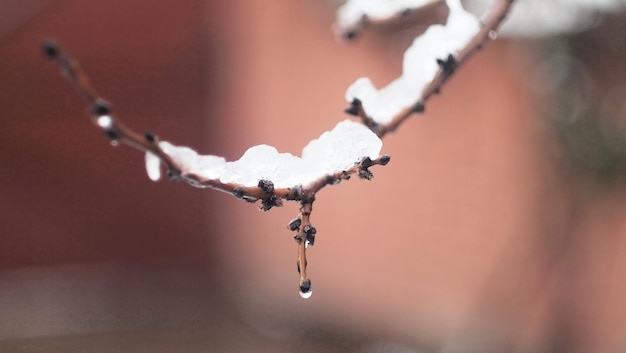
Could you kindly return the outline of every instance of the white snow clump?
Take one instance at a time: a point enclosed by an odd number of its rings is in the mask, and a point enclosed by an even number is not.
[[[363,125],[349,120],[344,120],[336,125],[332,131],[325,132],[317,139],[310,142],[302,151],[302,158],[294,156],[289,153],[279,153],[274,147],[266,145],[259,145],[249,148],[238,161],[228,162],[222,157],[210,155],[200,155],[188,147],[175,146],[165,141],[158,142],[161,149],[179,165],[183,174],[193,174],[206,179],[219,180],[223,183],[234,183],[246,186],[257,186],[259,181],[263,179],[272,181],[276,188],[292,187],[298,185],[306,185],[324,176],[350,168],[365,157],[373,159],[378,158],[383,143],[373,132]],[[151,180],[155,181],[160,178],[160,168],[158,159],[152,152],[146,152],[146,169]]]
[[[364,17],[371,20],[385,20],[404,11],[418,9],[434,3],[441,0],[349,0],[337,10],[337,15],[336,26],[339,31],[344,32],[358,26],[361,21]]]
[[[431,82],[439,69],[437,59],[445,60],[450,54],[454,55],[468,44],[472,37],[480,31],[480,22],[475,16],[464,10],[459,0],[446,0],[449,10],[448,18],[445,25],[432,25],[421,35],[416,38],[409,49],[405,52],[403,62],[403,74],[387,86],[378,90],[373,84],[369,78],[359,78],[347,89],[346,100],[351,103],[356,99],[360,100],[367,115],[380,124],[388,123],[398,114],[418,102],[426,85]]]

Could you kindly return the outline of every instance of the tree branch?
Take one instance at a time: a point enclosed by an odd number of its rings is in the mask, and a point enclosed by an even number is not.
[[[235,183],[222,182],[218,179],[211,179],[189,172],[185,172],[182,166],[162,149],[158,136],[151,133],[140,134],[127,127],[118,119],[112,115],[110,104],[98,94],[87,75],[76,60],[66,53],[53,41],[47,41],[43,47],[45,55],[56,63],[65,77],[70,81],[91,106],[91,121],[101,129],[114,146],[123,143],[141,151],[152,153],[166,167],[168,177],[172,180],[181,180],[195,187],[206,187],[229,193],[238,198],[253,203],[261,199],[260,209],[266,211],[282,205],[283,200],[301,202],[300,212],[296,222],[292,221],[288,227],[293,231],[297,231],[295,238],[298,245],[298,271],[300,275],[300,295],[307,298],[312,294],[311,282],[306,273],[306,248],[313,245],[316,232],[309,219],[317,192],[329,185],[335,185],[344,180],[348,180],[353,175],[357,175],[362,179],[371,180],[373,175],[369,168],[376,165],[385,166],[390,160],[390,156],[383,155],[373,160],[366,157],[356,163],[351,167],[324,176],[305,185],[296,185],[292,187],[276,188],[271,180],[260,179],[257,186],[248,186]]]
[[[174,158],[164,151],[158,137],[151,133],[140,134],[129,128],[112,115],[110,106],[96,91],[86,74],[79,65],[69,54],[62,52],[56,43],[49,41],[44,44],[44,53],[58,65],[61,71],[91,106],[91,121],[102,130],[114,146],[123,143],[141,151],[154,155],[166,168],[168,177],[173,180],[181,180],[195,187],[206,187],[229,193],[238,198],[250,202],[261,200],[260,209],[266,211],[274,207],[281,206],[283,200],[300,202],[299,216],[289,223],[288,228],[296,233],[294,237],[298,246],[297,268],[300,276],[299,283],[300,295],[307,299],[312,293],[311,281],[307,275],[306,248],[314,244],[317,231],[310,221],[310,217],[317,192],[329,185],[334,185],[355,175],[362,179],[370,180],[373,176],[369,168],[378,165],[384,166],[390,161],[390,157],[385,155],[372,159],[366,156],[349,168],[325,175],[304,185],[276,188],[271,180],[260,179],[257,186],[250,186],[208,178],[188,171]],[[346,109],[346,113],[360,117],[365,125],[380,137],[394,130],[414,113],[420,113],[424,111],[426,101],[434,94],[439,93],[441,88],[457,69],[461,66],[490,39],[495,38],[495,32],[507,14],[514,0],[499,0],[485,17],[478,33],[471,38],[465,47],[456,53],[436,60],[439,68],[432,80],[423,89],[420,96],[414,104],[400,112],[387,123],[379,124],[367,115],[360,100],[354,99],[350,107]],[[368,21],[360,21],[357,25],[362,26]]]

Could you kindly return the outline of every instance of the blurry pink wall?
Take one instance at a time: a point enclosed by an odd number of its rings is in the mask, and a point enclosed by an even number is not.
[[[118,116],[137,131],[149,130],[172,142],[236,160],[250,145],[266,143],[296,155],[307,142],[346,118],[344,91],[359,76],[369,76],[380,87],[397,76],[406,42],[402,34],[389,39],[390,32],[364,34],[355,44],[338,44],[330,30],[335,6],[309,1],[231,2],[117,0],[88,2],[60,0],[32,7],[32,13],[0,38],[0,101],[3,106],[0,157],[4,164],[0,173],[0,268],[6,271],[24,267],[111,262],[132,268],[183,268],[204,273],[208,281],[221,284],[211,289],[247,317],[253,326],[268,320],[309,321],[438,348],[466,344],[506,351],[547,351],[562,335],[571,351],[615,351],[626,346],[624,299],[626,204],[623,188],[606,195],[581,191],[563,170],[559,150],[542,118],[538,97],[529,88],[538,78],[529,74],[540,57],[533,43],[501,40],[489,44],[430,101],[423,116],[416,116],[384,140],[383,153],[393,156],[389,166],[374,169],[374,181],[351,180],[323,190],[317,197],[312,218],[319,238],[309,253],[309,269],[315,295],[305,302],[297,296],[296,249],[286,223],[298,214],[296,203],[265,213],[228,195],[169,182],[152,183],[144,176],[142,155],[125,147],[112,148],[87,119],[85,103],[39,53],[39,42],[53,36],[81,62],[104,97],[111,101]]]

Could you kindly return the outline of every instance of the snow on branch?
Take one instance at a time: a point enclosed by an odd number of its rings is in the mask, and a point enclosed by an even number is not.
[[[337,18],[334,26],[336,31],[345,39],[352,39],[357,35],[358,31],[371,24],[380,24],[394,21],[408,16],[413,12],[420,11],[443,2],[443,0],[349,0],[337,10]]]
[[[300,276],[299,285],[300,295],[307,299],[312,293],[311,281],[307,275],[306,249],[314,244],[317,231],[309,220],[317,192],[329,185],[334,185],[355,175],[362,179],[370,180],[373,176],[369,168],[378,165],[386,165],[390,160],[390,156],[380,154],[382,144],[380,137],[393,130],[413,113],[424,111],[424,103],[433,93],[438,93],[445,82],[460,66],[490,38],[494,39],[496,30],[508,12],[513,0],[498,0],[482,22],[464,10],[459,0],[445,0],[450,12],[445,25],[432,25],[414,41],[404,56],[403,76],[378,91],[367,77],[359,79],[347,90],[346,98],[352,105],[345,112],[361,118],[364,125],[348,120],[343,121],[304,147],[301,157],[279,152],[273,147],[266,145],[251,146],[237,161],[228,162],[223,157],[199,154],[190,148],[173,145],[150,133],[140,134],[127,127],[112,114],[110,106],[96,91],[85,73],[71,56],[61,51],[55,42],[44,43],[44,53],[58,65],[64,75],[91,104],[91,120],[105,135],[114,146],[123,143],[145,152],[145,163],[149,179],[160,180],[162,167],[171,180],[182,180],[193,186],[210,188],[222,191],[249,202],[260,201],[260,209],[265,211],[283,204],[283,200],[300,202],[299,215],[288,224],[298,246],[297,268]],[[343,36],[349,39],[366,24],[402,18],[406,13],[439,3],[444,0],[351,0],[338,11],[337,30],[352,34]]]
[[[159,147],[168,155],[175,160],[184,175],[194,175],[199,179],[207,180],[211,179],[226,183],[238,184],[245,187],[256,186],[260,180],[271,180],[276,188],[284,188],[300,185],[306,186],[322,178],[350,168],[365,158],[377,159],[382,146],[382,141],[366,127],[361,124],[348,120],[343,120],[333,130],[325,132],[317,139],[312,141],[303,149],[301,158],[288,153],[279,153],[273,146],[259,145],[249,148],[238,161],[227,162],[224,158],[210,155],[202,156],[189,148],[176,146],[164,141],[159,143]],[[148,151],[146,160],[148,173],[154,181],[159,179],[159,158]]]
[[[377,89],[368,77],[359,78],[347,89],[346,98],[351,105],[345,112],[362,118],[364,123],[381,137],[394,130],[413,113],[424,112],[426,100],[432,95],[439,92],[443,84],[456,70],[461,65],[489,39],[495,39],[497,29],[510,9],[513,0],[499,0],[481,23],[474,15],[463,9],[460,0],[445,0],[450,12],[445,25],[432,25],[421,35],[416,38],[411,46],[405,53],[403,63],[403,74],[384,88]],[[389,16],[389,7],[380,13]],[[358,0],[349,0],[357,4]],[[402,11],[401,7],[394,9]]]
[[[182,180],[193,186],[211,188],[230,193],[234,196],[249,202],[261,200],[260,209],[266,211],[274,207],[282,206],[282,200],[297,201],[301,203],[299,217],[289,223],[288,229],[296,232],[295,239],[299,247],[298,256],[298,271],[300,275],[300,295],[307,298],[312,294],[311,282],[306,273],[306,248],[314,244],[316,229],[311,224],[309,218],[316,193],[328,185],[334,185],[355,175],[370,181],[373,175],[369,168],[376,165],[385,165],[391,160],[388,155],[379,155],[383,143],[371,130],[359,123],[347,120],[338,123],[333,130],[325,132],[317,139],[311,141],[302,151],[302,158],[288,153],[280,153],[272,146],[260,145],[249,148],[238,161],[228,162],[222,157],[210,155],[200,155],[190,148],[177,146],[165,141],[160,141],[157,136],[151,133],[140,134],[128,128],[118,119],[113,116],[109,103],[100,97],[86,74],[69,54],[62,52],[56,43],[48,42],[44,44],[44,53],[57,63],[65,77],[69,79],[91,105],[91,118],[93,123],[101,129],[114,146],[123,143],[145,152],[146,169],[149,178],[155,181],[161,178],[161,165],[165,166],[169,179]]]

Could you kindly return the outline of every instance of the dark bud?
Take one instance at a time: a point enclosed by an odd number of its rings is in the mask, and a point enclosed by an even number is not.
[[[360,164],[363,168],[367,168],[371,166],[372,165],[372,161],[370,157],[364,157],[360,163]]]
[[[300,283],[300,291],[302,294],[306,294],[310,292],[311,292],[312,288],[310,279],[306,279]]]
[[[441,68],[446,76],[452,75],[451,74],[457,69],[458,65],[458,64],[456,60],[452,54],[449,54],[447,58],[445,59],[437,59],[437,63]]]
[[[306,235],[315,235],[317,232],[315,227],[311,225],[306,225],[303,230]]]
[[[107,130],[103,132],[111,141],[115,141],[119,140],[119,136],[118,133],[112,130]]]
[[[425,105],[423,103],[419,102],[413,108],[413,112],[418,113],[423,113],[425,110]]]
[[[295,234],[297,235],[294,235],[294,239],[296,242],[296,243],[300,244],[302,240],[302,238],[299,234]]]
[[[301,220],[300,218],[296,218],[289,222],[288,227],[291,231],[297,231],[301,225]]]
[[[373,173],[366,168],[362,168],[364,169],[360,169],[358,174],[361,179],[371,180],[373,177]]]
[[[360,106],[361,108],[361,102],[359,99],[355,98],[351,103],[351,106],[347,108],[344,109],[344,112],[350,115],[357,116],[359,116]]]
[[[308,243],[308,245],[313,246],[315,241],[315,236],[317,232],[315,227],[311,225],[306,225],[303,230],[304,234],[305,234],[306,240]]]
[[[380,157],[380,164],[383,166],[387,165],[390,161],[390,159],[391,159],[389,155],[384,155]]]
[[[357,36],[357,32],[354,30],[350,30],[343,33],[342,36],[344,40],[354,40]]]
[[[239,198],[243,198],[245,193],[244,192],[243,188],[236,188],[234,189],[233,189],[232,193],[235,197]]]
[[[264,193],[272,193],[274,190],[274,186],[273,182],[263,179],[258,181],[258,187],[262,189]]]
[[[269,198],[262,200],[262,202],[260,206],[260,210],[267,211],[274,207],[281,207],[283,204],[281,199],[275,195],[271,195]]]
[[[149,132],[146,132],[144,135],[145,138],[147,142],[154,143],[156,140],[156,136],[153,134]]]
[[[43,43],[42,49],[45,56],[50,59],[54,59],[58,58],[60,51],[58,44],[53,40],[48,40]]]
[[[356,107],[352,105],[352,106],[349,107],[344,109],[344,112],[348,114],[353,116],[357,116],[359,115],[359,111],[358,107]]]
[[[180,170],[175,169],[171,168],[168,168],[166,172],[169,179],[169,180],[176,181],[180,180],[181,178],[181,174]]]
[[[101,98],[97,98],[93,104],[92,107],[92,114],[96,116],[110,115],[110,104],[105,100]]]

